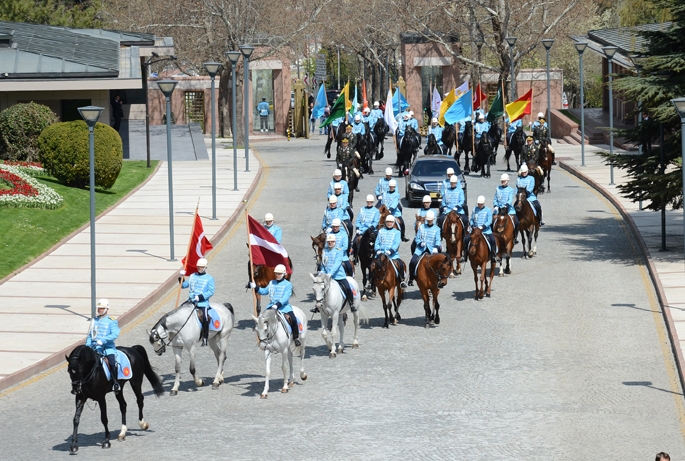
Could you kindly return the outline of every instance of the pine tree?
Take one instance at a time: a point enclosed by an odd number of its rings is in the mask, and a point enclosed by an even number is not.
[[[627,100],[642,104],[643,111],[650,114],[650,120],[630,130],[617,130],[618,135],[624,137],[629,141],[644,146],[648,140],[658,143],[660,127],[663,124],[665,172],[661,167],[659,146],[643,150],[642,155],[601,154],[609,163],[626,170],[630,179],[617,187],[622,195],[634,201],[644,200],[647,209],[660,210],[662,206],[669,205],[676,209],[683,207],[683,195],[681,149],[681,127],[680,118],[670,100],[677,97],[685,96],[685,0],[654,0],[654,6],[670,10],[673,24],[661,31],[638,32],[647,40],[643,54],[645,59],[639,76],[626,76],[614,80],[613,89]]]
[[[79,28],[86,28],[101,27],[96,8],[92,6],[91,1],[69,0],[0,0],[0,20],[11,22],[19,22]]]

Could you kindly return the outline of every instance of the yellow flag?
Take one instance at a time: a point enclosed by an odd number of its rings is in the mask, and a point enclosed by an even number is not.
[[[452,105],[455,101],[469,90],[468,81],[459,87],[451,91],[445,98],[441,103],[439,113],[438,123],[442,126],[446,125],[444,116],[447,111]]]
[[[349,112],[352,105],[349,95],[349,81],[348,81],[341,92],[345,94],[345,108],[347,114]]]

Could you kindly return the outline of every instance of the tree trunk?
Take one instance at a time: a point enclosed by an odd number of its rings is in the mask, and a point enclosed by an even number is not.
[[[242,84],[243,78],[243,66],[236,66],[236,128],[235,133],[232,133],[232,83],[231,66],[230,62],[226,62],[222,67],[219,82],[219,137],[233,136],[237,145],[244,145],[244,137],[243,96],[244,88]]]

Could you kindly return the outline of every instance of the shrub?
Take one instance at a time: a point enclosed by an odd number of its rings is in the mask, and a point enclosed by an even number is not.
[[[50,125],[58,122],[58,117],[46,106],[32,102],[24,104],[17,104],[6,109],[0,113],[0,158],[16,161],[36,161],[39,156],[39,151],[37,140],[41,132]]]
[[[66,185],[78,187],[83,187],[89,184],[89,149],[88,128],[84,121],[56,123],[48,127],[43,131],[38,139],[38,143],[40,150],[40,159],[45,169],[53,176]],[[122,141],[118,133],[112,127],[97,122],[94,132],[95,160],[95,185],[107,189],[113,186],[120,172],[123,161]]]

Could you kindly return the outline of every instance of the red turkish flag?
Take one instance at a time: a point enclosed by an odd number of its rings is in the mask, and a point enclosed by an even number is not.
[[[191,239],[187,256],[182,261],[186,275],[190,275],[197,272],[197,261],[205,256],[213,247],[210,241],[205,235],[200,216],[196,212]]]
[[[482,91],[480,82],[478,84],[474,92],[473,106],[473,110],[478,110],[481,106],[483,101],[487,100],[487,94]]]
[[[252,255],[252,263],[255,265],[262,265],[273,268],[279,264],[283,264],[286,268],[287,274],[293,273],[288,260],[288,254],[284,247],[278,243],[274,236],[258,221],[248,215],[248,225],[250,250]]]

